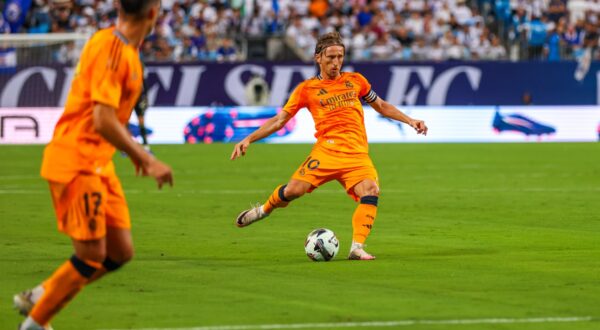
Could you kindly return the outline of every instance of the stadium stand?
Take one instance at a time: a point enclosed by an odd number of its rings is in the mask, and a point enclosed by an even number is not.
[[[356,0],[347,1],[337,0],[163,0],[163,9],[155,33],[143,44],[142,53],[145,61],[206,61],[277,60],[311,60],[317,36],[337,29],[344,37],[350,59],[355,61],[440,60],[543,60],[554,61],[581,57],[586,49],[591,50],[593,59],[598,59],[600,0],[398,0],[378,1]],[[113,24],[116,16],[112,0],[34,0],[24,23],[15,33],[55,33],[76,32],[88,34]],[[78,54],[66,43],[54,57],[58,62],[71,63]],[[0,21],[0,31],[5,32],[11,29]]]

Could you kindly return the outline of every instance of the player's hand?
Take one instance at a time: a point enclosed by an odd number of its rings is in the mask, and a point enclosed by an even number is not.
[[[245,139],[240,142],[236,144],[230,158],[230,160],[234,160],[240,157],[245,155],[247,150],[250,143],[250,141],[246,139]]]
[[[419,134],[427,135],[428,128],[423,120],[416,120],[414,119],[409,122],[409,125],[414,128],[418,135]]]
[[[137,176],[144,175],[144,171],[142,165],[131,157],[129,157],[129,158],[134,166],[135,170],[135,175]]]
[[[173,179],[172,170],[169,166],[164,163],[153,157],[152,157],[150,161],[143,167],[143,175],[152,177],[156,180],[158,184],[158,188],[161,189],[163,185],[167,183],[171,186],[173,186]]]

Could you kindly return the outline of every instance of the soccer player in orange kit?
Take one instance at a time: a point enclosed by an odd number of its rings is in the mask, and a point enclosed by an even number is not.
[[[144,39],[152,30],[160,11],[160,0],[120,0],[118,6],[118,20],[115,27],[101,30],[94,35],[85,46],[76,69],[64,111],[55,128],[53,138],[44,151],[41,174],[49,183],[59,231],[70,236],[75,253],[39,286],[14,296],[15,307],[28,318],[20,325],[19,330],[51,329],[49,322],[85,285],[118,268],[133,257],[133,246],[129,211],[120,182],[116,175],[112,158],[116,148],[128,153],[136,168],[136,173],[153,177],[161,188],[163,184],[172,184],[172,169],[157,159],[132,140],[125,126],[142,89],[142,67],[137,50]]]
[[[274,209],[287,206],[289,202],[331,180],[336,180],[342,184],[350,196],[359,203],[352,220],[353,230],[353,240],[348,258],[354,260],[371,260],[375,258],[364,250],[364,243],[371,230],[377,211],[379,190],[377,173],[368,154],[368,147],[361,98],[383,116],[408,124],[415,129],[418,134],[426,135],[428,129],[424,121],[411,118],[376,95],[368,81],[359,73],[340,72],[346,50],[337,31],[320,36],[315,51],[315,60],[320,70],[319,75],[300,83],[293,92],[283,110],[235,146],[231,156],[232,160],[245,155],[250,144],[279,130],[301,109],[306,107],[310,111],[315,123],[317,141],[308,157],[301,165],[286,185],[278,186],[265,203],[244,211],[236,218],[236,226],[241,227],[247,226],[270,215]]]

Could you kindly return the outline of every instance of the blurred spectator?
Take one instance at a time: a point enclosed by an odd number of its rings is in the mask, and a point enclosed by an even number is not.
[[[153,43],[150,41],[145,41],[142,45],[140,52],[140,57],[143,62],[152,62],[156,60],[155,55],[155,53],[153,47]]]
[[[74,32],[76,25],[76,20],[73,14],[73,4],[71,0],[52,0],[51,11],[52,18],[53,22],[51,28],[51,32]]]
[[[434,41],[434,43],[429,51],[427,60],[437,61],[441,61],[445,59],[445,54],[444,49],[441,45],[441,43],[439,39]]]
[[[472,12],[471,8],[469,8],[466,4],[466,0],[456,0],[456,7],[453,11],[454,16],[456,17],[456,21],[461,25],[465,25],[465,24],[469,23],[473,15]]]
[[[198,47],[197,47],[189,36],[185,36],[187,37],[184,37],[182,49],[181,54],[179,60],[183,62],[188,62],[193,61],[198,59],[199,51]]]
[[[466,50],[463,44],[462,45],[458,39],[459,38],[453,37],[451,40],[451,44],[446,50],[446,59],[451,60],[459,60],[466,59]]]
[[[375,44],[371,46],[371,60],[382,60],[397,59],[400,55],[401,45],[397,40],[390,38],[388,33],[384,33],[376,40]]]
[[[47,0],[35,0],[34,4],[29,16],[27,25],[29,33],[46,33],[50,32],[51,25],[50,8]]]
[[[549,32],[549,33],[545,47],[546,58],[550,61],[559,61],[561,58],[560,50],[561,48],[561,37],[562,31],[558,31],[554,29]]]
[[[174,61],[175,59],[173,51],[166,38],[162,37],[156,39],[154,43],[154,59],[157,61]]]
[[[367,57],[365,53],[368,47],[371,42],[369,38],[368,28],[364,28],[359,30],[359,29],[355,30],[350,46],[351,50],[352,50],[351,54],[351,58],[358,60],[363,60]]]
[[[97,31],[97,23],[95,19],[95,12],[90,6],[82,8],[81,14],[77,20],[77,25],[75,29],[76,32],[82,33],[90,35]]]
[[[485,34],[481,34],[477,39],[471,41],[470,47],[471,51],[471,55],[473,59],[491,59],[491,43]]]
[[[592,49],[592,52],[596,50],[598,46],[598,42],[600,36],[598,32],[598,26],[590,21],[587,21],[585,25],[585,32],[583,42],[584,47]]]
[[[360,28],[361,27],[367,26],[371,23],[373,16],[370,10],[366,5],[362,5],[359,10],[356,16],[357,21]]]
[[[231,62],[238,60],[238,56],[237,51],[233,44],[232,40],[228,38],[224,38],[221,45],[217,50],[217,61],[222,62],[226,61]]]
[[[4,18],[4,16],[0,10],[0,34],[10,34],[11,32],[10,25],[6,21]]]
[[[71,41],[61,45],[61,46],[57,54],[55,59],[58,63],[70,65],[74,65],[78,61],[79,57],[79,51],[75,46],[75,42]]]
[[[528,59],[533,60],[537,60],[542,58],[542,54],[544,46],[546,39],[546,25],[538,16],[534,16],[528,27]]]
[[[218,57],[218,50],[217,45],[216,43],[211,41],[207,43],[206,47],[202,49],[200,49],[199,55],[199,59],[206,61],[217,61]]]
[[[412,59],[420,61],[423,60],[427,60],[429,54],[430,48],[428,47],[427,46],[424,38],[419,38],[415,41],[417,42],[412,43],[411,50]]]
[[[581,37],[582,33],[578,32],[573,25],[569,25],[566,31],[562,34],[562,38],[566,46],[566,55],[570,55],[575,52],[577,52],[581,48],[582,44],[582,39]]]
[[[492,39],[490,47],[488,52],[484,58],[490,60],[502,60],[507,59],[507,53],[505,48],[501,43],[500,39],[499,38],[494,36]]]
[[[548,5],[548,18],[552,21],[557,23],[559,20],[566,16],[567,11],[566,4],[567,0],[550,0],[550,1]]]
[[[109,27],[113,25],[114,23],[110,18],[108,14],[104,13],[106,14],[102,14],[98,23],[98,28],[100,29],[104,29]]]

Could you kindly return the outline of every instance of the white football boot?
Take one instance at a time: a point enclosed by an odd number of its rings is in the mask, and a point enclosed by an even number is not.
[[[43,285],[39,285],[33,289],[29,289],[14,295],[13,298],[13,304],[15,309],[22,315],[28,317],[23,323],[19,325],[18,330],[53,330],[52,326],[49,324],[45,327],[41,326],[34,321],[28,316],[37,301],[40,298],[44,291]]]
[[[236,220],[236,226],[240,227],[244,227],[249,225],[255,222],[263,219],[267,217],[270,213],[265,213],[262,208],[262,205],[258,204],[250,209],[244,211],[239,214]]]
[[[349,261],[350,260],[374,260],[376,257],[368,253],[364,250],[365,245],[360,243],[353,242],[351,246],[350,252],[348,256]]]
[[[24,291],[14,295],[13,298],[13,303],[14,307],[20,314],[24,316],[28,316],[30,312],[34,305],[34,303],[32,300],[32,290],[31,289]]]

